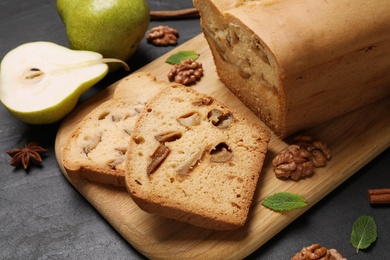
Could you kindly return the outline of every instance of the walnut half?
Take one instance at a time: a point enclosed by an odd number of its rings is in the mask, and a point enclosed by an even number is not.
[[[307,135],[299,135],[294,137],[295,143],[289,146],[281,152],[273,159],[272,163],[276,177],[285,179],[290,178],[293,180],[297,181],[305,177],[313,174],[316,167],[325,167],[328,161],[331,157],[330,151],[327,147],[326,143]]]
[[[314,168],[313,164],[310,159],[311,155],[306,149],[303,149],[297,145],[290,145],[273,159],[272,164],[275,168],[274,171],[277,178],[283,178],[285,179],[290,178],[296,181],[307,176],[309,176],[314,173]]]
[[[307,135],[298,135],[294,137],[294,141],[298,142],[296,144],[305,149],[309,151],[312,155],[312,161],[315,167],[325,167],[327,163],[327,162],[331,157],[331,153],[329,149],[327,148],[327,144],[319,140]]]
[[[307,247],[303,247],[301,251],[294,256],[291,260],[347,260],[335,249],[328,249],[324,247],[321,247],[320,244],[314,244],[312,245]]]
[[[168,26],[158,26],[153,28],[149,31],[149,32],[146,37],[147,41],[153,44],[153,45],[160,46],[177,45],[179,34],[177,30],[172,28]]]
[[[191,59],[187,59],[174,66],[168,74],[168,77],[169,81],[174,81],[177,83],[185,85],[189,85],[193,84],[203,76],[203,68],[202,63],[195,61]]]

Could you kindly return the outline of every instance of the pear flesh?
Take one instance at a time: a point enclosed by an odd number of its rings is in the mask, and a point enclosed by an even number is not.
[[[19,46],[9,52],[3,59],[1,63],[0,78],[0,98],[5,107],[16,117],[22,121],[32,124],[44,124],[53,123],[60,120],[74,108],[81,94],[87,90],[103,78],[108,72],[108,68],[107,61],[103,59],[101,54],[90,51],[80,51],[72,50],[54,43],[41,41],[28,43]]]

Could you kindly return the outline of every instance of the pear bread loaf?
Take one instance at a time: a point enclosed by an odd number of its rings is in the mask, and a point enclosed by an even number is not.
[[[81,178],[100,183],[120,186],[125,187],[124,164],[131,133],[138,116],[148,100],[156,94],[169,83],[156,81],[156,77],[148,73],[138,72],[127,77],[119,82],[114,91],[113,97],[100,105],[86,115],[73,132],[63,149],[63,156],[62,158],[64,167],[71,178]]]
[[[165,88],[148,102],[137,121],[131,137],[126,164],[126,186],[134,201],[144,211],[201,227],[217,230],[230,230],[238,228],[245,224],[247,216],[257,184],[262,167],[270,137],[270,131],[264,127],[254,123],[227,106],[207,95],[200,93],[193,89],[180,85],[174,85]]]
[[[218,75],[223,83],[274,131],[279,137],[283,138],[296,132],[319,124],[370,103],[375,102],[390,95],[390,0],[365,1],[335,0],[320,1],[311,0],[194,0],[194,4],[200,13],[202,30],[212,52]]]

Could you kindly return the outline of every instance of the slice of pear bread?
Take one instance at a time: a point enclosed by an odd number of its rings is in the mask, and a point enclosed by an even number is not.
[[[83,178],[92,181],[107,184],[111,184],[125,187],[125,179],[124,172],[125,156],[133,127],[139,114],[144,107],[147,101],[160,91],[164,87],[171,83],[156,80],[155,76],[148,73],[140,72],[131,75],[121,80],[116,87],[112,98],[98,106],[87,115],[83,119],[75,129],[63,149],[62,156],[62,160],[64,167],[71,178]]]
[[[256,124],[227,106],[209,96],[200,93],[190,88],[179,85],[173,85],[165,88],[149,101],[137,120],[130,142],[126,162],[126,186],[134,201],[142,209],[147,212],[189,223],[193,225],[216,230],[230,230],[239,228],[245,224],[266,153],[270,135],[268,129]]]

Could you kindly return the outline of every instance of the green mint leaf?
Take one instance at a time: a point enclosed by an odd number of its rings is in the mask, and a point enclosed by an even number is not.
[[[307,201],[306,200],[302,195],[285,192],[279,192],[269,196],[263,200],[262,205],[263,205],[275,211],[287,211],[302,208],[306,206],[307,205]]]
[[[180,51],[172,55],[166,59],[166,62],[174,65],[177,64],[178,64],[182,61],[188,59],[196,60],[200,57],[199,56],[195,51],[191,50],[183,50],[185,51]]]
[[[377,237],[377,228],[375,220],[370,216],[368,215],[364,215],[360,217],[359,217],[354,224],[352,229],[350,241],[353,246],[355,247],[357,252],[361,249],[365,249],[369,247],[372,243],[376,241]]]

